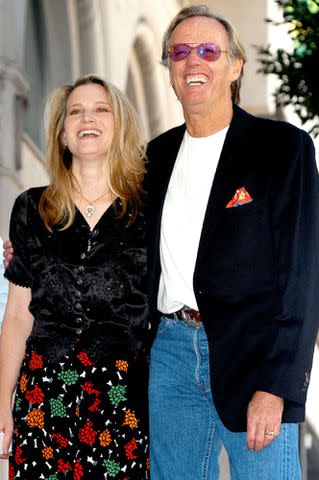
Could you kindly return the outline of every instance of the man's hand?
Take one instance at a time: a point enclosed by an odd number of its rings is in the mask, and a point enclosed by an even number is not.
[[[3,253],[4,261],[3,259],[3,264],[6,269],[8,266],[13,256],[13,254],[14,252],[12,243],[9,241],[5,241],[3,245],[4,250]]]
[[[248,406],[247,419],[247,445],[249,449],[258,451],[267,446],[279,435],[280,431],[284,402],[282,398],[266,392],[258,391],[253,396]]]

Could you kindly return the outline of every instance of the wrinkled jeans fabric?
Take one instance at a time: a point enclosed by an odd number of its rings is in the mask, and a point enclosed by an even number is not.
[[[194,329],[186,326],[184,322],[162,316],[155,341],[152,348],[149,393],[150,418],[151,466],[151,480],[219,480],[219,467],[218,458],[223,444],[228,454],[232,480],[301,480],[301,474],[298,453],[298,426],[294,424],[282,424],[280,435],[267,447],[258,452],[250,451],[246,444],[246,432],[235,433],[226,429],[220,420],[213,403],[210,386],[208,342],[203,326]]]

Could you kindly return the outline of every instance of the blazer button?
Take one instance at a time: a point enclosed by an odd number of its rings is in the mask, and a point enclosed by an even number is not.
[[[82,260],[86,259],[86,255],[84,252],[80,254],[80,259]]]
[[[78,278],[77,281],[77,283],[80,287],[83,283],[83,279],[82,278]]]
[[[77,324],[81,324],[82,322],[82,317],[77,317],[75,320],[75,321]]]
[[[79,336],[82,332],[82,329],[81,328],[77,328],[79,329],[76,329],[76,332]]]
[[[82,308],[82,307],[81,303],[77,302],[75,304],[75,309],[77,310],[81,310]]]

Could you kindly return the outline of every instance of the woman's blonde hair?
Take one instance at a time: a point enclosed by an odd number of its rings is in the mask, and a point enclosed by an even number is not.
[[[134,221],[142,205],[142,199],[143,191],[142,184],[145,172],[145,157],[146,143],[137,124],[136,114],[129,100],[117,87],[95,75],[90,74],[80,78],[72,85],[64,85],[54,90],[48,99],[45,110],[46,135],[47,141],[46,160],[50,183],[43,193],[39,205],[39,211],[47,229],[51,231],[53,227],[58,225],[62,230],[66,229],[73,223],[75,214],[75,206],[71,196],[72,186],[72,176],[71,172],[72,160],[72,153],[63,145],[62,135],[64,128],[67,101],[71,93],[79,86],[91,84],[101,85],[108,95],[114,118],[114,135],[106,159],[108,170],[108,180],[111,191],[121,199],[121,205],[116,211],[118,218],[122,218],[127,210],[131,213],[128,225]]]

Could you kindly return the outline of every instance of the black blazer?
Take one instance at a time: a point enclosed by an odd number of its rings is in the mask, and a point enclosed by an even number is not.
[[[195,295],[209,341],[212,392],[215,405],[223,424],[232,431],[246,431],[247,406],[254,392],[260,389],[285,398],[283,422],[298,422],[304,420],[304,408],[309,381],[319,316],[319,186],[313,143],[307,133],[287,123],[254,117],[235,105],[233,118],[226,137],[211,190],[201,235],[193,281]],[[148,177],[147,181],[149,226],[148,241],[148,259],[151,312],[153,339],[156,333],[160,314],[157,310],[157,296],[160,273],[159,245],[162,208],[171,174],[185,129],[182,125],[163,134],[150,142],[148,149]],[[236,208],[225,208],[239,187],[245,187],[254,200],[250,203]]]

